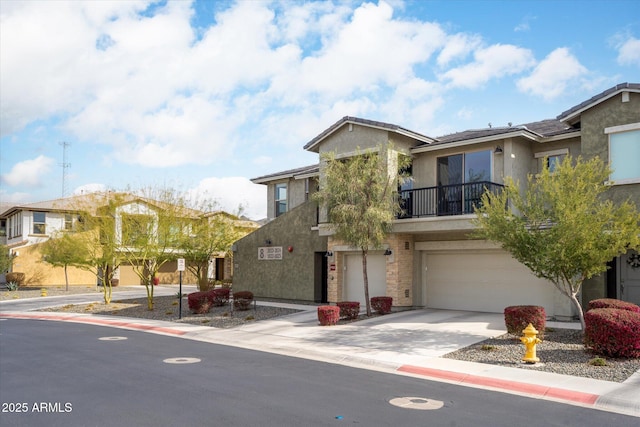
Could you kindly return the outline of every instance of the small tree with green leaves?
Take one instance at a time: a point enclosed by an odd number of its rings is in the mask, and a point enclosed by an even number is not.
[[[391,147],[379,146],[376,151],[358,152],[352,157],[337,160],[334,152],[325,153],[321,155],[322,172],[320,189],[313,198],[328,209],[328,220],[336,238],[360,250],[362,255],[362,267],[367,317],[371,315],[367,268],[367,255],[371,249],[380,249],[391,228],[393,221],[400,210],[397,194],[398,182],[404,178],[398,173],[409,160],[407,156],[401,155]]]
[[[546,166],[539,175],[529,175],[527,190],[520,193],[517,183],[507,178],[504,191],[497,193],[484,193],[481,206],[476,207],[477,236],[498,243],[516,259],[525,265],[538,277],[547,279],[564,295],[570,299],[578,314],[583,330],[585,326],[582,307],[577,297],[584,281],[606,271],[607,262],[631,249],[640,247],[640,216],[634,204],[628,201],[617,205],[605,196],[609,188],[606,183],[611,172],[610,168],[597,157],[589,160],[578,158],[576,162],[568,155],[562,162],[553,172]]]
[[[231,245],[240,238],[243,234],[234,223],[235,217],[221,212],[213,212],[215,213],[205,214],[193,222],[190,230],[190,234],[183,234],[180,243],[180,248],[182,255],[185,258],[188,270],[196,276],[200,290],[205,290],[208,285],[208,279],[207,275],[209,266],[209,261],[216,255],[229,253],[231,249]]]
[[[133,270],[146,288],[148,309],[153,311],[154,285],[153,281],[161,267],[169,261],[179,258],[180,252],[180,244],[184,235],[192,236],[191,230],[193,221],[199,217],[201,213],[188,208],[188,202],[174,190],[170,189],[164,190],[146,189],[138,192],[141,196],[122,205],[115,212],[119,222],[119,250],[124,260],[133,267]]]
[[[71,233],[60,232],[55,234],[48,240],[41,245],[41,253],[43,261],[55,267],[63,267],[64,271],[66,288],[67,292],[69,288],[68,273],[68,267],[84,265],[87,261],[87,248],[85,240]]]

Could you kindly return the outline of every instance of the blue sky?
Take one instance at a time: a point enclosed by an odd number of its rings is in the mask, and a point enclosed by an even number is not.
[[[390,122],[433,137],[461,130],[524,123],[553,117],[619,82],[640,82],[640,2],[634,1],[358,1],[310,2],[282,1],[54,1],[0,1],[0,203],[24,203],[53,199],[82,191],[170,187],[216,198],[221,208],[234,213],[241,204],[246,215],[256,220],[266,216],[266,187],[250,183],[250,178],[318,162],[316,156],[301,149],[308,141],[345,115]],[[68,142],[63,186],[63,142]]]

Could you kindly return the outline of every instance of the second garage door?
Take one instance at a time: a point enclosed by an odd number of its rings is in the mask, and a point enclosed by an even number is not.
[[[502,313],[505,307],[513,305],[542,305],[548,313],[553,313],[555,288],[547,281],[536,277],[523,265],[504,251],[458,251],[450,253],[425,253],[426,263],[426,306],[434,308]]]
[[[344,301],[358,301],[363,308],[365,304],[363,275],[362,264],[362,255],[346,255],[345,263],[347,268],[345,276],[346,282],[344,288]],[[369,291],[370,297],[386,295],[386,257],[383,255],[373,255],[369,254],[367,257],[367,267]]]

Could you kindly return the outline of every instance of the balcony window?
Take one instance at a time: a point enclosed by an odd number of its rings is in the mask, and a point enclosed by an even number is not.
[[[484,187],[480,185],[470,185],[474,183],[488,182],[491,178],[491,150],[487,150],[437,158],[438,199],[437,203],[438,215],[443,215],[467,213],[472,213],[474,204],[478,203],[481,196],[484,191]]]
[[[46,234],[46,213],[44,212],[33,212],[33,234]]]
[[[287,183],[281,184],[275,184],[275,217],[279,216],[287,212],[288,205],[287,200]]]
[[[612,171],[610,179],[614,184],[623,184],[636,183],[640,182],[640,169],[638,166],[640,159],[640,123],[614,127],[605,129],[605,133],[609,133],[609,155]]]

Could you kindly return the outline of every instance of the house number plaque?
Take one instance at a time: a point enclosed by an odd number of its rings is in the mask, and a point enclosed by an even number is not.
[[[283,252],[282,247],[258,247],[258,260],[281,260]]]

